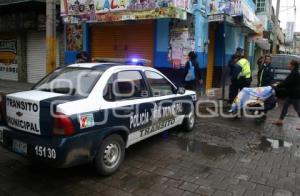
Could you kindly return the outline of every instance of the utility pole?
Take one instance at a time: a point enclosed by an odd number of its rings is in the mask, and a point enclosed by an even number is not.
[[[46,61],[47,65],[46,69],[47,73],[51,72],[52,71],[56,68],[56,25],[56,0],[47,0],[46,3],[46,36],[47,52]]]
[[[275,23],[273,31],[273,41],[272,54],[276,54],[277,52],[277,45],[278,39],[277,32],[279,28],[279,20],[280,4],[280,0],[277,0],[276,8]]]

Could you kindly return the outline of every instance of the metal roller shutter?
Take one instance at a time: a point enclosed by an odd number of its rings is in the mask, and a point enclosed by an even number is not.
[[[35,83],[37,82],[46,75],[46,33],[43,31],[39,32],[33,31],[35,32],[28,32],[27,37],[27,66],[28,82],[31,83]],[[59,55],[57,55],[56,62],[57,62],[57,66],[59,66]],[[59,54],[59,46],[57,43],[57,54]]]
[[[132,24],[110,25],[92,26],[91,33],[91,49],[93,58],[97,57],[118,58],[130,58],[132,57],[150,59],[153,63],[154,41],[154,24],[151,22],[147,23],[139,24]]]

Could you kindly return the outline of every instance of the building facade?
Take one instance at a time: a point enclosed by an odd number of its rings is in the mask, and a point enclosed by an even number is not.
[[[254,68],[254,53],[256,37],[262,33],[263,27],[260,20],[257,18],[255,13],[256,9],[255,3],[251,0],[223,1],[211,0],[207,2],[207,20],[203,20],[203,23],[208,25],[207,29],[208,35],[204,43],[206,51],[204,50],[207,55],[206,70],[206,89],[228,85],[228,63],[231,57],[235,52],[238,47],[243,48],[245,57],[249,59],[250,63]]]
[[[0,79],[24,82],[34,83],[36,82],[46,75],[46,6],[45,1],[20,1],[14,0],[16,1],[2,1],[0,4]],[[63,30],[62,25],[58,22],[57,27],[58,37],[62,38],[62,34]],[[59,65],[63,55],[57,55],[57,65]],[[57,47],[57,51],[63,51],[62,46],[58,42]],[[60,17],[58,13],[57,18],[59,22]]]
[[[205,83],[207,88],[218,87],[221,83],[220,76],[225,65],[227,65],[230,58],[235,52],[236,48],[240,47],[245,49],[245,54],[253,63],[254,49],[254,43],[250,38],[258,33],[262,32],[262,27],[259,20],[255,15],[256,6],[252,0],[225,1],[215,0],[201,0],[197,1],[187,0],[159,0],[155,1],[149,0],[124,0],[120,1],[108,0],[75,0],[71,1],[61,0],[61,13],[65,26],[65,42],[66,46],[65,57],[65,64],[75,63],[76,59],[76,55],[80,51],[86,51],[90,59],[115,57],[116,58],[144,58],[149,59],[153,62],[152,66],[164,72],[177,83],[183,82],[183,68],[189,51],[196,51],[199,63]],[[226,22],[217,18],[222,16],[226,17]]]

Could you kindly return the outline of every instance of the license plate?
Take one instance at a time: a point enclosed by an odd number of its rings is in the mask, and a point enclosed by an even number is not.
[[[12,148],[14,152],[18,153],[22,155],[26,155],[27,153],[27,144],[21,141],[17,140],[14,139],[13,142]]]
[[[3,129],[0,128],[0,143],[3,143]]]

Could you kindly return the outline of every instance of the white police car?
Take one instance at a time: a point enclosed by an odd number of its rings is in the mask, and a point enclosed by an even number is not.
[[[40,161],[55,167],[67,167],[89,162],[94,162],[98,172],[103,175],[109,175],[116,171],[124,159],[125,149],[133,144],[166,130],[179,125],[185,130],[192,130],[195,121],[194,106],[196,99],[196,92],[186,90],[177,87],[158,71],[150,67],[131,65],[127,63],[107,63],[95,63],[75,64],[62,68],[57,69],[39,82],[29,91],[20,92],[7,95],[1,99],[1,111],[0,142],[5,148],[35,161]]]

